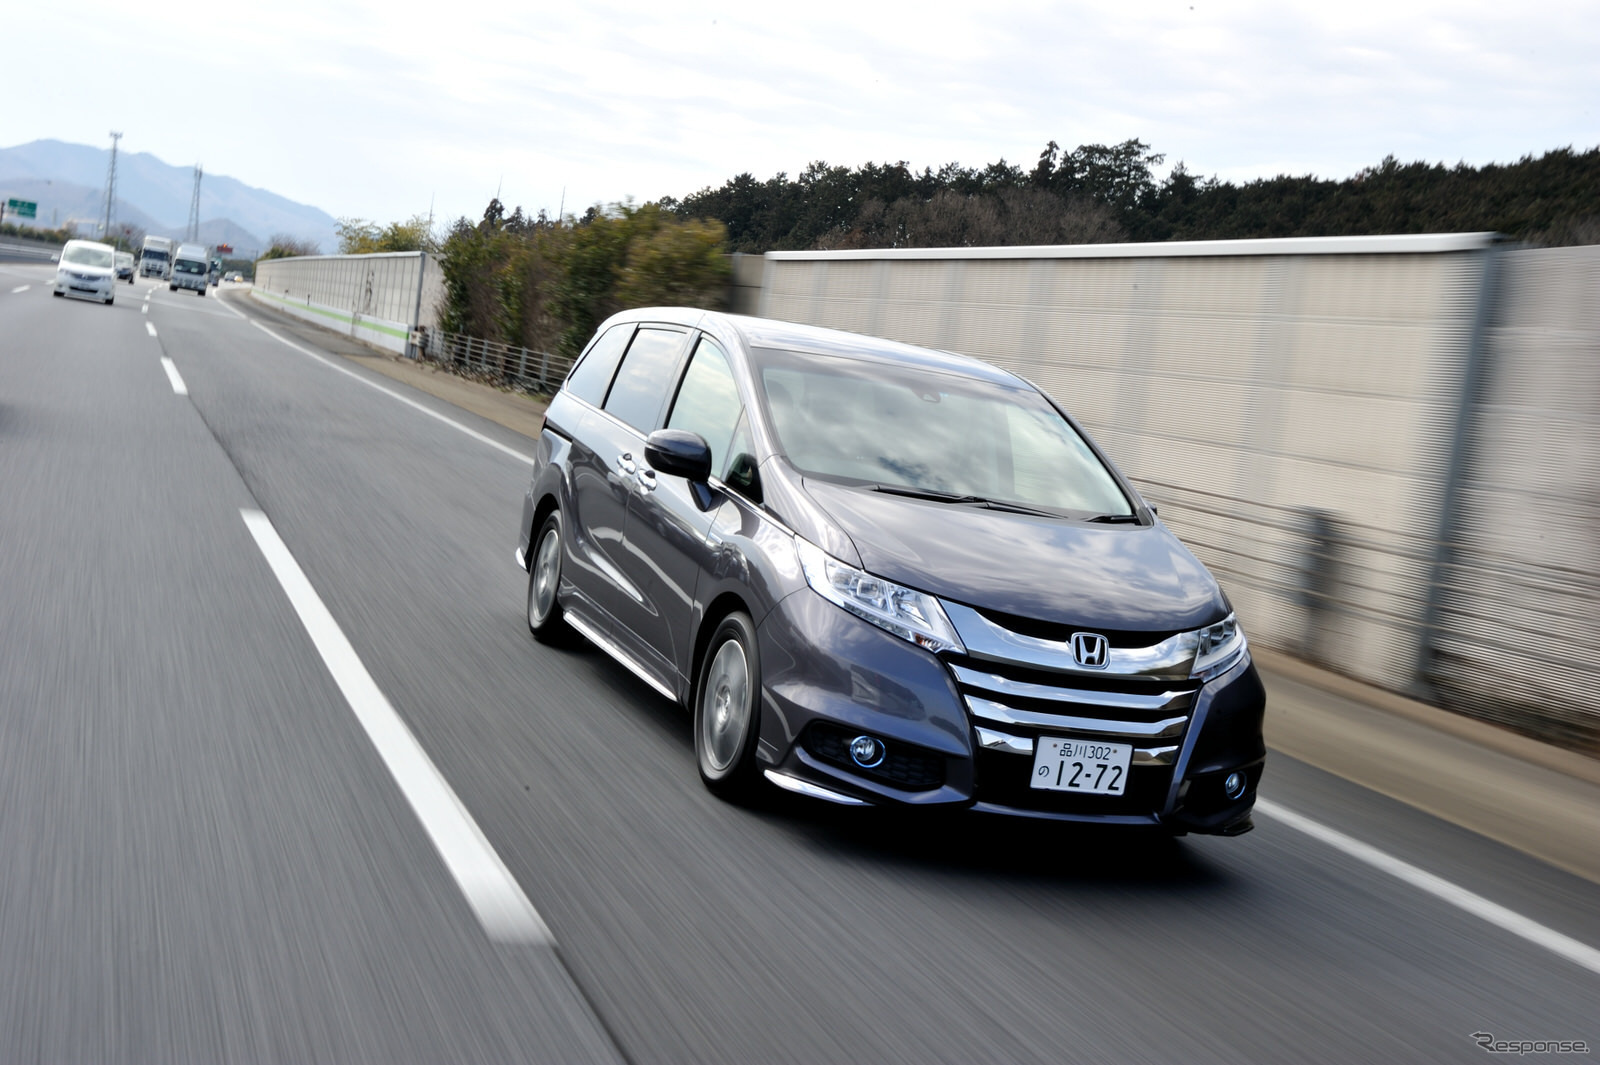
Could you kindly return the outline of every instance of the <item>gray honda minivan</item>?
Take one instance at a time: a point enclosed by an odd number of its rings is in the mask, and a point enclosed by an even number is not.
[[[1248,830],[1263,762],[1264,692],[1231,606],[1217,583],[1064,410],[1023,379],[973,359],[844,332],[684,308],[624,311],[603,323],[549,406],[521,519],[518,561],[528,572],[527,620],[534,637],[548,642],[574,629],[662,695],[690,708],[698,769],[708,788],[730,798],[772,785],[831,803],[942,808],[1235,835]]]

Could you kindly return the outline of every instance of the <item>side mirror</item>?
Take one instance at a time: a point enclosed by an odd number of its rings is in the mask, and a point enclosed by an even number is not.
[[[710,448],[702,436],[685,430],[661,429],[650,434],[645,444],[645,459],[649,466],[661,473],[685,478],[692,483],[704,483],[710,479],[712,458]]]

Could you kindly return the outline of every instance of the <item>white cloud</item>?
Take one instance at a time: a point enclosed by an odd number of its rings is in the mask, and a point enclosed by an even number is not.
[[[11,40],[72,40],[77,56],[110,56],[98,77],[58,82],[59,49],[31,48],[8,55],[7,83],[29,90],[3,126],[7,144],[44,136],[101,145],[111,127],[125,132],[124,147],[233,176],[333,212],[388,220],[427,210],[476,216],[501,182],[509,204],[571,210],[599,201],[684,194],[747,170],[763,178],[820,159],[847,165],[904,159],[917,167],[1007,159],[1029,167],[1048,139],[1068,146],[1138,137],[1197,172],[1239,180],[1285,172],[1343,177],[1392,153],[1404,160],[1501,162],[1560,146],[1600,144],[1600,13],[1592,4],[1384,3],[848,3],[637,3],[505,5],[466,0],[429,6],[286,0],[270,5],[212,5],[201,19],[179,8],[96,8],[92,20],[31,6],[7,16]],[[198,82],[199,99],[178,91]]]

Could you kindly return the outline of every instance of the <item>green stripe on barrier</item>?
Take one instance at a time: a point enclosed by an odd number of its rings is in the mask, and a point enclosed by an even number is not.
[[[352,315],[293,300],[259,288],[254,288],[253,293],[278,302],[287,307],[308,311],[346,324],[392,336],[404,340],[409,340],[409,330],[402,328],[396,328],[367,319],[356,322]]]

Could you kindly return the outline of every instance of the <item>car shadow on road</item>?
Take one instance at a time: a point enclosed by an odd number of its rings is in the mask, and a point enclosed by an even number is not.
[[[1197,844],[1152,830],[1119,826],[1092,826],[961,812],[948,813],[832,807],[801,798],[781,794],[764,796],[748,811],[833,857],[978,876],[992,882],[996,877],[1064,885],[1165,893],[1224,888],[1232,877],[1206,858]]]

